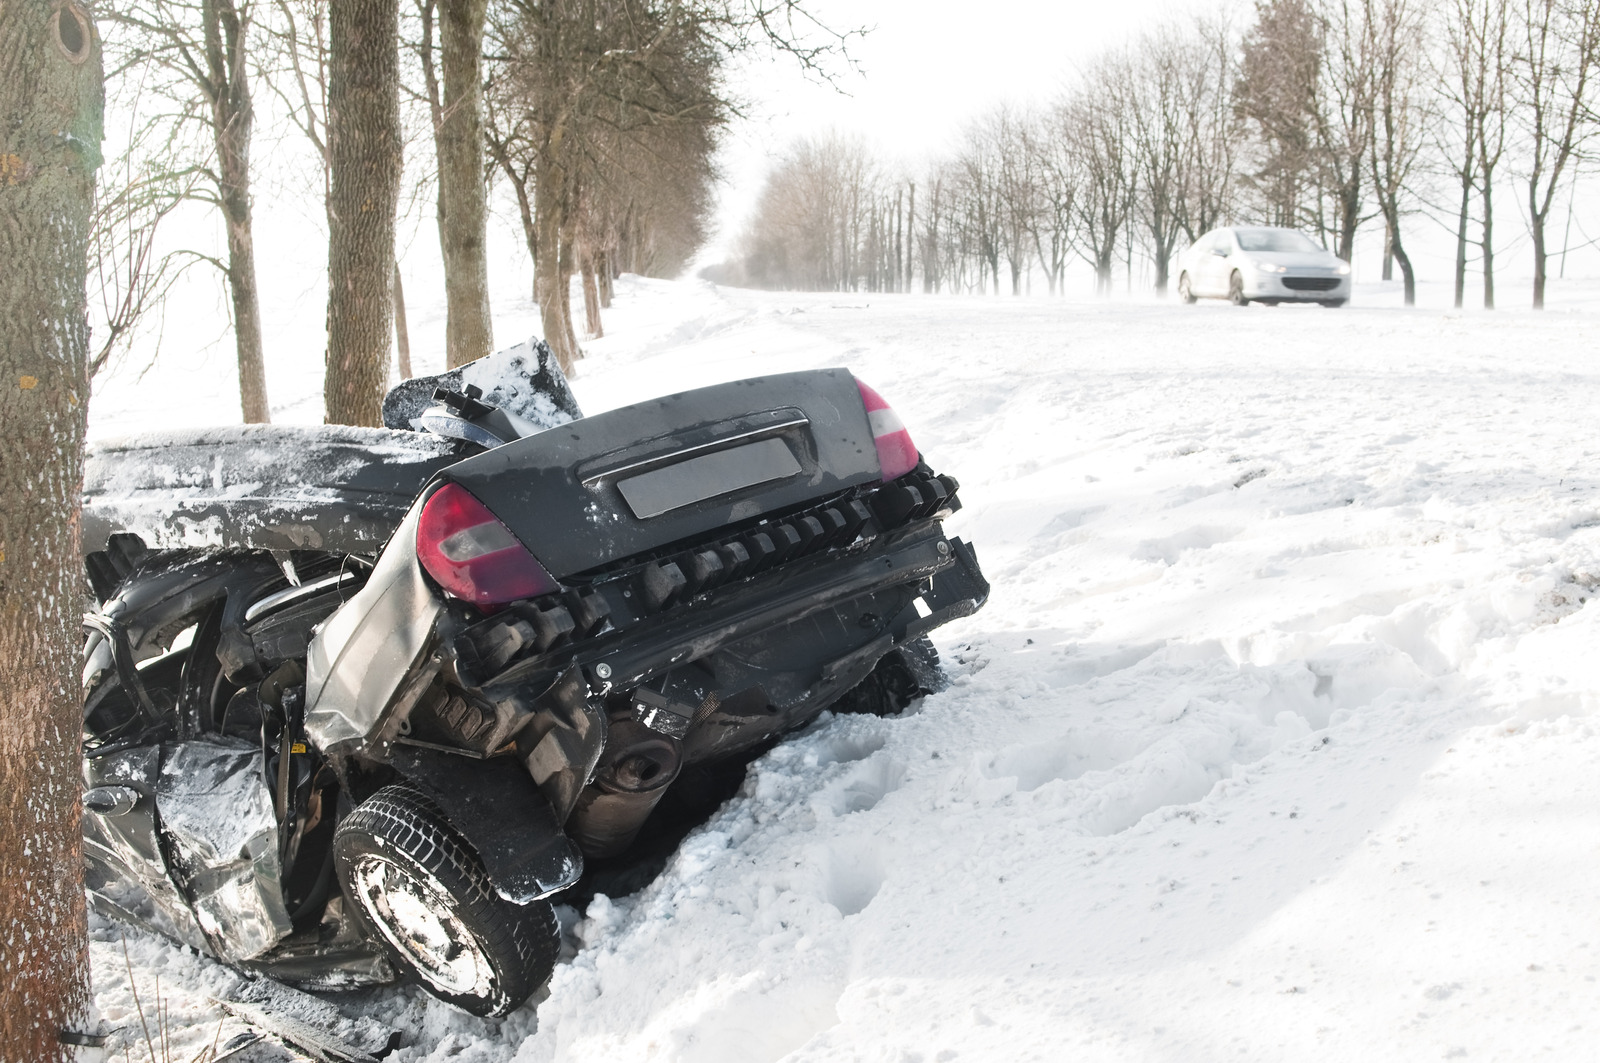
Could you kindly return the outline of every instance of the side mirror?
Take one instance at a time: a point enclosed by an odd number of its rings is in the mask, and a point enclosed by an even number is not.
[[[1227,257],[1231,254],[1231,249],[1226,247],[1214,247],[1212,250],[1212,254],[1218,257]]]

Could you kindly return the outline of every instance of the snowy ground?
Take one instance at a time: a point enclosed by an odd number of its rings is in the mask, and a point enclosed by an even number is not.
[[[577,950],[542,998],[499,1024],[468,1019],[409,989],[348,1002],[413,1031],[399,1060],[818,1061],[1594,1058],[1600,1003],[1600,654],[1600,488],[1598,301],[1573,283],[1546,314],[1402,311],[1390,292],[1362,292],[1349,310],[752,293],[628,279],[574,386],[589,412],[669,391],[775,370],[845,364],[890,398],[930,462],[960,479],[966,506],[951,530],[975,543],[995,592],[983,612],[935,633],[954,684],[898,719],[826,718],[755,764],[744,792],[692,837],[651,888],[574,913]],[[148,1012],[157,974],[186,1060],[215,1035],[222,968],[149,938],[128,934],[133,973]],[[229,410],[228,378],[179,410],[159,409],[160,369],[141,385],[116,379],[94,398],[97,436]],[[118,928],[97,924],[97,1000],[110,1023],[136,1025]],[[315,355],[301,352],[308,373],[273,377],[284,420],[317,420]],[[510,304],[500,329],[529,326],[531,311]]]

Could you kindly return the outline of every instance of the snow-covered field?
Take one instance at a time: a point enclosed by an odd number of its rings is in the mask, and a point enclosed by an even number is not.
[[[826,717],[755,764],[743,793],[692,836],[653,886],[573,914],[575,951],[542,997],[501,1023],[472,1020],[407,989],[344,1001],[412,1031],[401,1061],[756,1061],[1592,1059],[1600,1035],[1600,559],[1600,303],[1573,283],[1546,313],[1403,311],[1390,292],[1364,291],[1350,310],[755,293],[625,278],[607,327],[573,384],[587,411],[760,372],[844,364],[892,401],[930,462],[964,484],[953,531],[974,543],[995,591],[984,611],[935,633],[954,685],[898,718]],[[229,978],[220,966],[130,932],[131,969],[148,1011],[157,974],[183,1060],[213,1040],[219,1014],[205,999]],[[227,373],[175,411],[154,397],[180,360],[134,385],[130,373],[95,396],[96,435],[233,413]],[[124,1043],[137,1031],[119,927],[95,924],[97,1003]],[[317,420],[318,354],[299,350],[306,373],[274,372],[284,420]],[[515,342],[533,314],[508,300],[500,341]]]

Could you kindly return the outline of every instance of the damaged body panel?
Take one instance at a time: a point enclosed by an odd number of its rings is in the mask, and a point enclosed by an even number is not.
[[[293,931],[283,897],[277,823],[270,796],[259,775],[259,747],[237,739],[216,738],[174,744],[164,748],[160,773],[154,788],[155,809],[169,844],[169,863],[205,935],[223,957],[235,961],[251,960],[265,953]]]
[[[85,620],[86,848],[95,903],[240,965],[309,987],[413,979],[441,998],[480,1014],[505,1014],[549,977],[559,943],[550,901],[584,880],[586,862],[627,859],[659,804],[690,768],[743,759],[830,708],[891,713],[942,684],[928,631],[982,607],[989,591],[970,545],[945,535],[941,522],[960,507],[957,482],[928,468],[885,401],[843,369],[784,374],[697,389],[584,419],[543,344],[529,344],[444,376],[397,387],[385,409],[391,429],[340,466],[349,483],[298,490],[335,467],[281,468],[218,434],[214,475],[97,467],[86,502],[87,565],[100,605]],[[335,429],[310,454],[360,449],[360,434]],[[247,489],[228,486],[249,463],[263,478]],[[177,482],[165,519],[155,483]],[[133,452],[124,446],[94,457],[110,467]],[[204,465],[180,447],[172,461]]]

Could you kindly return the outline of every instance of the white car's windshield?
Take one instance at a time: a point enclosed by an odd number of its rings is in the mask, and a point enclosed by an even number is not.
[[[1259,229],[1238,229],[1234,230],[1240,249],[1247,252],[1306,253],[1323,250],[1320,246],[1301,233],[1289,229],[1263,228]]]

